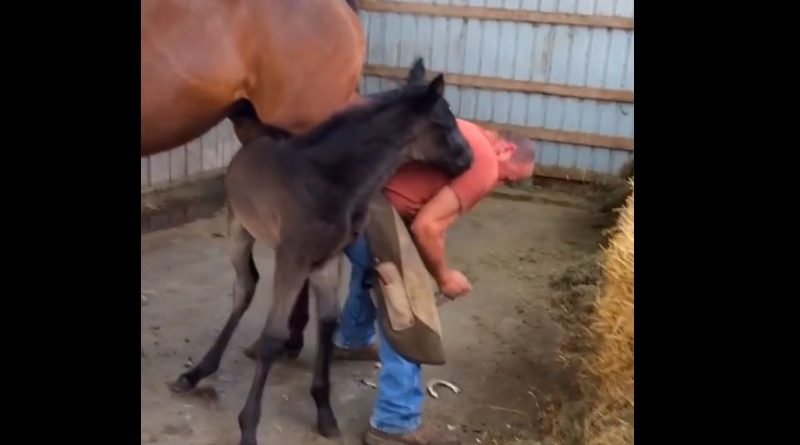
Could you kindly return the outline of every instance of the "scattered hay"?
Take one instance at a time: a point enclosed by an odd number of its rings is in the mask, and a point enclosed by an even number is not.
[[[588,420],[587,445],[633,444],[634,339],[634,195],[631,193],[620,213],[618,222],[610,234],[609,245],[604,251],[602,264],[603,276],[600,292],[596,304],[596,313],[590,329],[594,337],[594,351],[584,363],[588,373],[593,376],[596,387],[591,393],[593,405]],[[633,179],[629,182],[633,191]]]
[[[581,400],[557,401],[545,420],[552,425],[551,443],[562,445],[622,445],[633,444],[633,262],[633,220],[634,198],[631,192],[620,210],[616,225],[607,232],[607,245],[600,254],[568,268],[562,275],[551,279],[551,287],[557,291],[553,300],[554,318],[566,331],[561,347],[561,355],[565,366],[574,369],[580,382]],[[633,190],[632,179],[629,190]]]
[[[618,173],[619,180],[612,181],[608,186],[603,200],[600,206],[600,211],[604,213],[609,213],[624,206],[628,197],[632,194],[632,181],[634,177],[634,161],[632,157],[626,164],[624,164]]]

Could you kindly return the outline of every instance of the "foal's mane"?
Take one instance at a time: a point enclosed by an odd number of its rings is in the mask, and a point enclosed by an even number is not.
[[[421,89],[419,86],[404,86],[404,87],[365,96],[367,103],[353,106],[337,113],[305,135],[300,135],[294,138],[292,142],[298,145],[308,147],[318,144],[324,141],[333,133],[343,127],[346,127],[357,122],[368,119],[373,115],[395,105],[402,103],[404,98],[410,98],[413,93]]]

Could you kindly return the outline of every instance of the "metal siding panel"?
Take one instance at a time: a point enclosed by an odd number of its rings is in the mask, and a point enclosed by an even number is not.
[[[511,93],[511,107],[509,119],[509,122],[516,125],[526,125],[528,95],[521,93]]]
[[[569,26],[556,26],[553,33],[552,55],[550,58],[550,68],[548,81],[552,83],[562,84],[566,84],[568,77],[569,59],[572,37]]]
[[[516,80],[527,80],[531,78],[532,60],[532,53],[533,43],[535,36],[533,24],[519,24],[517,27],[517,36],[516,41],[514,70],[512,78]]]
[[[575,13],[577,5],[577,0],[559,0],[557,7],[557,11],[564,13]]]
[[[634,33],[630,33],[628,48],[626,59],[625,74],[624,74],[622,87],[627,90],[634,90]]]
[[[534,127],[545,127],[545,122],[546,111],[545,106],[545,96],[538,94],[528,94],[527,117],[527,125]]]
[[[595,6],[595,0],[578,0],[576,6],[576,13],[586,15],[593,15]]]
[[[462,73],[464,69],[466,48],[466,21],[462,19],[450,18],[448,21],[448,39],[449,43],[447,52],[446,71],[453,73]]]
[[[235,135],[231,121],[228,119],[224,119],[219,125],[218,130],[218,134],[220,142],[222,154],[222,161],[224,166],[227,166],[235,153],[236,145],[238,141]]]
[[[515,60],[517,37],[517,26],[509,22],[500,22],[500,35],[498,40],[496,69],[495,76],[508,79],[513,78],[515,67]],[[511,105],[511,93],[506,91],[497,91],[492,94],[493,110],[492,117],[493,121],[501,123],[507,123],[510,121]]]
[[[541,164],[547,166],[554,166],[558,164],[558,159],[560,150],[556,143],[546,141],[540,142],[542,155],[541,160]]]
[[[610,161],[611,152],[609,149],[601,148],[596,148],[592,150],[592,171],[599,173],[611,173],[611,159]]]
[[[606,71],[606,63],[609,45],[609,33],[607,29],[602,29],[596,28],[591,30],[591,40],[589,54],[587,82],[587,86],[600,88],[604,86]]]
[[[415,56],[419,56],[423,58],[427,67],[431,59],[433,36],[433,18],[426,16],[419,16],[417,22],[416,51]]]
[[[521,7],[520,9],[528,11],[537,11],[539,10],[540,0],[522,0],[521,3]]]
[[[408,14],[401,16],[401,34],[398,66],[403,67],[410,67],[412,64],[414,59],[418,52],[416,46],[416,41],[417,25],[415,16]],[[425,62],[427,67],[427,59]]]
[[[541,0],[539,5],[538,10],[544,12],[553,12],[557,11],[559,0]]]
[[[385,32],[385,26],[386,18],[384,14],[370,13],[370,18],[368,34],[368,63],[380,65],[384,63]]]
[[[622,167],[629,159],[630,153],[626,151],[617,150],[613,150],[611,153],[611,161],[610,173],[615,175],[619,174]]]
[[[617,136],[632,138],[634,134],[633,121],[634,113],[633,106],[629,104],[617,104],[619,112],[619,118],[616,133]]]
[[[574,28],[571,30],[572,38],[572,46],[570,52],[568,71],[568,78],[567,83],[571,85],[581,86],[585,86],[587,81],[591,38],[590,31],[586,28]]]
[[[425,64],[433,70],[438,71],[443,71],[446,65],[448,49],[448,19],[444,17],[435,17],[433,25],[433,37],[431,57],[430,61]]]
[[[555,32],[554,27],[547,25],[539,25],[535,27],[535,37],[533,47],[531,80],[541,82],[545,82],[549,79],[553,42]]]
[[[597,0],[595,12],[596,15],[610,16],[614,15],[614,0]]]
[[[384,64],[390,66],[398,66],[399,49],[400,39],[400,15],[395,13],[389,13],[385,15],[385,35],[383,61]]]
[[[480,50],[480,66],[478,74],[482,76],[493,76],[496,74],[498,50],[500,33],[500,29],[497,21],[492,20],[483,22],[483,29],[482,44]]]
[[[370,53],[369,36],[369,30],[371,15],[366,11],[361,10],[358,15],[361,21],[362,27],[364,31],[364,35],[366,43],[366,49],[365,47],[366,55],[366,60],[368,61],[370,60],[369,51]]]
[[[617,89],[622,88],[625,71],[625,61],[627,53],[627,49],[628,39],[625,31],[619,30],[612,30],[610,39],[609,52],[607,63],[607,69],[604,87],[611,89]]]
[[[141,157],[141,186],[144,187],[149,185],[149,161],[148,157]]]
[[[176,182],[185,178],[187,174],[186,155],[186,145],[169,150],[170,156],[170,182]]]
[[[451,85],[446,85],[445,90],[445,98],[449,104],[452,112],[456,115],[460,105],[460,87]]]
[[[170,153],[168,151],[155,154],[149,157],[150,183],[152,185],[159,185],[169,183],[170,179],[170,174],[169,159]]]
[[[480,20],[470,19],[467,22],[465,53],[464,74],[471,75],[475,75],[479,74],[480,64],[481,36],[482,32]]]
[[[574,163],[574,168],[579,170],[586,171],[591,171],[592,161],[592,149],[588,147],[575,146],[575,151],[576,153]]]
[[[202,161],[203,171],[209,171],[222,167],[218,150],[219,146],[216,127],[213,127],[201,137],[202,151]]]
[[[459,111],[458,115],[465,119],[474,119],[476,114],[477,96],[477,90],[473,88],[468,88],[466,87],[461,89],[461,98]]]
[[[198,138],[187,143],[187,171],[189,176],[202,172],[202,147],[200,139]]]
[[[616,0],[616,4],[614,12],[614,15],[622,17],[634,17],[634,0]]]
[[[618,110],[617,109],[617,103],[600,102],[598,106],[599,119],[600,123],[599,130],[599,134],[610,136],[615,136],[617,131],[616,128]]]

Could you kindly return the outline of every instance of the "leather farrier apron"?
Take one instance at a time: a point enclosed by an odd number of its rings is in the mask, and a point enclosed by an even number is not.
[[[440,365],[445,363],[441,328],[437,305],[434,283],[419,254],[406,225],[381,192],[371,203],[366,235],[374,258],[376,275],[372,288],[372,297],[378,309],[378,320],[382,325],[387,340],[396,352],[409,361],[421,364]]]

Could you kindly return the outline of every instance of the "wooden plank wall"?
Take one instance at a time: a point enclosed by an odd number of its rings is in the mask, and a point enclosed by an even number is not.
[[[615,172],[632,156],[634,129],[634,63],[633,0],[409,0],[403,1],[361,0],[362,16],[368,39],[368,57],[361,91],[368,93],[391,88],[417,56],[424,56],[428,69],[449,74],[446,96],[457,115],[466,119],[487,122],[499,127],[511,126],[528,134],[537,144],[538,174],[569,179],[590,179]]]

